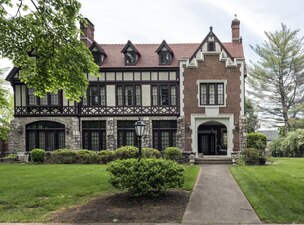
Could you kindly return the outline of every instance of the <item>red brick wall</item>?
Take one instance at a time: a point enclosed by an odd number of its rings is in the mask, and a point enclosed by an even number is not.
[[[198,61],[198,68],[184,68],[184,110],[185,124],[191,124],[191,113],[198,113],[202,114],[206,112],[204,107],[198,107],[198,91],[197,80],[227,80],[226,90],[227,96],[226,103],[226,107],[219,107],[219,113],[234,113],[234,123],[239,121],[240,110],[241,92],[240,87],[241,83],[240,78],[241,73],[240,70],[240,66],[236,67],[225,67],[225,61],[219,61],[219,55],[205,55],[204,61]],[[186,129],[185,134],[185,151],[191,151],[191,131],[188,129]],[[234,150],[239,150],[239,138],[238,129],[235,129],[234,134]]]

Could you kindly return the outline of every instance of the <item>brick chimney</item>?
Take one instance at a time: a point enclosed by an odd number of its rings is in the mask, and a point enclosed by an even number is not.
[[[236,14],[234,20],[233,19],[231,25],[232,33],[232,42],[240,42],[240,20],[237,19]]]
[[[85,19],[87,23],[88,24],[84,24],[80,23],[80,28],[82,32],[82,34],[80,36],[80,40],[84,42],[88,48],[89,47],[90,47],[94,41],[94,25],[89,19],[85,18]]]

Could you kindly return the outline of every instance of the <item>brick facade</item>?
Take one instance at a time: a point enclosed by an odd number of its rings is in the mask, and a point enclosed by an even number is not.
[[[219,61],[219,55],[211,55],[206,54],[204,57],[204,61],[198,61],[198,68],[184,68],[184,102],[184,114],[186,124],[191,124],[191,114],[195,113],[200,114],[205,114],[205,107],[199,107],[198,104],[199,100],[198,99],[199,96],[198,91],[199,90],[197,82],[199,80],[227,80],[226,91],[227,96],[226,103],[226,107],[219,107],[219,114],[228,113],[233,113],[235,120],[235,125],[236,127],[233,132],[234,140],[233,138],[234,147],[234,151],[239,151],[239,140],[238,121],[240,116],[241,106],[240,108],[241,98],[241,78],[240,66],[234,67],[226,67],[224,61]],[[185,136],[185,150],[192,150],[191,144],[192,142],[192,132],[190,129],[186,129]]]

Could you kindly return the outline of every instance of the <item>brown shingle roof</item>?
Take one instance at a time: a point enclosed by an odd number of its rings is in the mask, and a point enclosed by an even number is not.
[[[160,44],[133,44],[141,55],[137,63],[134,67],[178,67],[178,60],[185,59],[189,59],[197,49],[201,43],[182,43],[180,44],[167,44],[172,50],[174,54],[172,61],[170,65],[159,65],[159,60],[158,55],[155,51],[159,48]],[[101,66],[103,68],[126,67],[133,67],[131,66],[125,66],[124,55],[121,51],[125,46],[125,44],[98,44],[105,52],[107,56]],[[223,43],[224,47],[229,51],[230,55],[235,58],[244,58],[242,43]]]

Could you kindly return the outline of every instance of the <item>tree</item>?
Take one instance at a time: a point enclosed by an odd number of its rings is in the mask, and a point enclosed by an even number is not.
[[[13,116],[13,96],[9,88],[4,79],[4,72],[5,70],[0,68],[0,140],[7,140],[9,129],[10,121],[12,120]]]
[[[262,45],[250,46],[260,58],[258,62],[253,64],[249,72],[248,82],[252,90],[250,91],[259,103],[258,105],[261,110],[265,112],[267,117],[284,124],[284,128],[287,132],[289,129],[289,119],[298,116],[301,111],[300,105],[303,104],[304,98],[304,72],[303,74],[304,64],[303,38],[298,38],[298,34],[299,30],[292,31],[283,24],[281,26],[281,30],[273,32],[265,32],[267,39]]]
[[[77,0],[20,0],[16,1],[12,0],[0,0],[0,56],[10,59],[16,67],[20,67],[22,69],[19,75],[21,81],[27,84],[28,88],[33,88],[37,96],[45,96],[45,92],[56,92],[63,89],[68,99],[79,101],[81,96],[85,94],[88,83],[85,73],[89,73],[97,75],[99,68],[94,62],[93,57],[88,48],[79,40],[80,31],[77,25],[81,22],[86,23],[79,12],[81,5]],[[14,14],[10,14],[11,10]]]
[[[246,132],[249,133],[255,132],[257,125],[258,121],[257,120],[257,115],[256,110],[251,100],[247,98],[245,100],[245,115],[247,120],[246,123]]]

